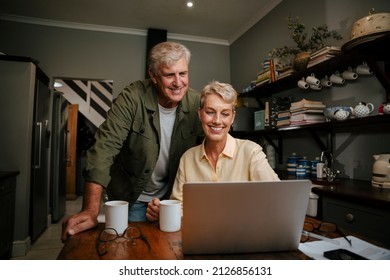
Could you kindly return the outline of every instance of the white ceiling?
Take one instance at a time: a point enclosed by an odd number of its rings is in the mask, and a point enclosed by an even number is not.
[[[186,7],[186,0],[0,0],[0,19],[60,26],[85,29],[106,29],[115,32],[146,32],[148,28],[165,29],[168,33],[168,38],[182,36],[193,37],[192,40],[213,40],[228,44],[233,42],[281,2],[283,0],[193,0],[194,5],[191,9]]]

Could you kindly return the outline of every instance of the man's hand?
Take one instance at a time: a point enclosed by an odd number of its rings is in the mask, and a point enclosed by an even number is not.
[[[97,218],[100,210],[100,206],[103,189],[101,185],[94,183],[90,182],[86,182],[84,192],[83,201],[83,205],[82,210],[78,213],[67,218],[63,221],[62,228],[62,234],[61,239],[64,243],[68,237],[83,231],[90,229],[94,227],[98,224]]]
[[[63,221],[62,228],[62,234],[61,238],[62,242],[65,242],[69,236],[71,236],[83,231],[90,229],[96,226],[97,226],[98,223],[96,214],[86,210],[85,210],[67,218]]]

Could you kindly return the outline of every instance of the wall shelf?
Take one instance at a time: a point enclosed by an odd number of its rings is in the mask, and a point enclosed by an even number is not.
[[[280,92],[295,88],[299,80],[314,73],[318,77],[329,76],[336,71],[342,72],[350,67],[355,67],[365,61],[370,67],[384,88],[386,93],[385,102],[390,102],[390,51],[390,35],[383,35],[383,36],[361,44],[349,50],[344,50],[343,54],[315,65],[303,71],[296,72],[289,76],[271,83],[259,86],[246,93],[241,93],[239,97],[255,98],[262,108],[267,99]],[[247,138],[251,139],[260,137],[264,137],[275,149],[279,156],[279,162],[283,161],[283,138],[285,134],[294,131],[301,130],[306,131],[310,134],[321,150],[328,150],[333,152],[333,141],[335,131],[366,125],[390,125],[390,115],[376,115],[362,118],[354,118],[343,121],[334,121],[314,124],[301,126],[290,126],[278,128],[266,129],[260,131],[244,132],[233,131],[234,136],[241,138]],[[325,144],[321,139],[319,132],[325,132],[327,135]],[[276,135],[277,142],[273,141]]]
[[[363,44],[343,53],[343,54],[335,57],[306,69],[304,71],[296,72],[287,77],[268,84],[264,84],[255,88],[248,92],[239,94],[240,97],[246,97],[255,98],[261,104],[263,104],[262,99],[270,97],[275,94],[283,91],[291,89],[296,87],[299,80],[313,73],[318,77],[329,76],[336,71],[342,72],[350,67],[355,67],[365,61],[371,68],[386,91],[386,102],[390,102],[390,52],[388,51],[390,48],[390,35],[386,35],[370,42]],[[385,64],[384,70],[379,64],[382,60]]]

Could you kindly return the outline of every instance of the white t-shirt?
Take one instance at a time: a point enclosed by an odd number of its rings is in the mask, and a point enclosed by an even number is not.
[[[167,167],[169,162],[169,153],[173,128],[175,121],[176,115],[176,111],[177,107],[173,108],[166,108],[159,105],[160,126],[161,136],[159,156],[154,170],[151,179],[145,189],[142,193],[138,199],[138,201],[149,202],[153,198],[160,198],[164,196],[168,189],[168,171]]]

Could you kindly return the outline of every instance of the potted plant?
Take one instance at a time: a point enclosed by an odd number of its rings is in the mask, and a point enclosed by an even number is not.
[[[278,48],[274,48],[269,54],[269,56],[283,58],[287,57],[291,55],[295,56],[294,67],[297,71],[305,69],[310,58],[311,53],[320,49],[326,46],[326,41],[330,39],[340,40],[342,37],[337,31],[333,30],[329,30],[326,24],[319,26],[312,26],[312,33],[310,36],[306,31],[306,26],[301,22],[299,17],[294,17],[288,16],[286,19],[288,23],[288,28],[290,32],[291,37],[296,44],[295,46],[285,46]]]

